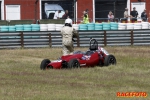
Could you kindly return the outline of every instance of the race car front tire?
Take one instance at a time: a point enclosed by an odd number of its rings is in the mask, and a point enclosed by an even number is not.
[[[48,69],[53,67],[51,66],[48,67],[47,65],[52,62],[48,59],[44,59],[41,63],[40,68],[42,70]]]
[[[116,58],[112,55],[107,55],[105,58],[104,62],[104,66],[115,65],[116,63]]]
[[[80,68],[80,64],[78,60],[76,59],[71,59],[68,63],[68,68]]]

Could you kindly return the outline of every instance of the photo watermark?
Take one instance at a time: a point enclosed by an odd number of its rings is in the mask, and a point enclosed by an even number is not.
[[[118,97],[123,97],[127,98],[130,97],[128,98],[133,97],[147,97],[148,96],[147,92],[117,92],[116,95]]]

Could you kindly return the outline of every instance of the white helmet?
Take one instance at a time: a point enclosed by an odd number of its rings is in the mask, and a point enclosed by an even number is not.
[[[69,22],[72,26],[72,20],[69,18],[65,20],[66,21],[64,22],[69,24]]]

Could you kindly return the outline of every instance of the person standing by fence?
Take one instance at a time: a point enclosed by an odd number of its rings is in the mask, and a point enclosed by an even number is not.
[[[114,18],[114,16],[112,12],[110,10],[108,16],[108,21],[111,22],[113,22]]]
[[[60,19],[59,13],[61,13],[61,10],[59,10],[55,12],[53,20],[54,19]]]
[[[89,23],[89,17],[86,11],[83,11],[83,16],[82,16],[83,18],[83,22],[81,23],[85,24]]]
[[[124,17],[124,19],[123,22],[124,20],[127,24],[128,20],[128,16],[129,18],[128,12],[128,8],[125,8]]]
[[[141,17],[142,21],[146,22],[147,21],[147,17],[146,10],[145,8],[143,12],[142,11]]]
[[[130,12],[131,17],[131,21],[134,23],[136,20],[137,22],[138,12],[136,10],[135,6],[133,9],[134,10]]]
[[[64,16],[63,14],[62,19],[67,19],[69,15],[68,14],[68,10],[66,10]]]

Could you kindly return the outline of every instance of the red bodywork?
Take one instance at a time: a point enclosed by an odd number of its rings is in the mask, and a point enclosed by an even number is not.
[[[80,67],[93,67],[97,65],[99,65],[100,62],[103,63],[106,55],[108,55],[106,53],[101,50],[98,50],[94,51],[88,51],[92,53],[89,55],[88,53],[88,56],[85,52],[85,54],[79,54],[81,53],[77,54],[76,54],[64,56],[61,57],[60,60],[53,61],[46,66],[51,66],[55,69],[61,69],[62,67],[62,62],[68,62],[72,59],[77,59],[79,61],[80,65]]]

